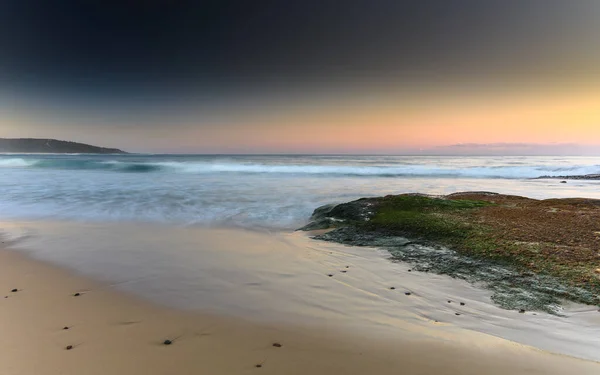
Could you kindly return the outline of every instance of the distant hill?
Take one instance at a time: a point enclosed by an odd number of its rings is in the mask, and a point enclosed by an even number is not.
[[[105,154],[126,154],[126,152],[115,148],[105,148],[81,143],[51,139],[18,138],[14,139],[0,138],[0,153],[82,153]]]

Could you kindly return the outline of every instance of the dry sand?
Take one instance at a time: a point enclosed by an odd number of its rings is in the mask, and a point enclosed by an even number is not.
[[[11,250],[1,249],[0,254],[0,288],[7,297],[0,300],[0,374],[12,375],[125,374],[331,374],[462,374],[600,374],[600,364],[548,353],[498,338],[467,330],[455,329],[437,337],[415,329],[400,335],[361,334],[324,322],[320,327],[260,324],[235,318],[200,313],[186,313],[157,306],[54,266],[33,260]],[[170,346],[162,344],[165,339],[174,340]]]

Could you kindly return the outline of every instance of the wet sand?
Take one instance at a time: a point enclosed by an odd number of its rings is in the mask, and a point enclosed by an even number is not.
[[[164,289],[152,289],[150,284],[96,282],[61,267],[32,259],[38,258],[59,263],[47,253],[36,252],[37,247],[15,251],[19,247],[28,248],[25,242],[11,245],[11,250],[0,250],[0,286],[5,291],[0,302],[0,373],[5,374],[219,374],[263,373],[268,374],[366,374],[507,374],[562,374],[575,371],[579,374],[597,374],[600,370],[600,364],[549,353],[499,338],[465,329],[453,323],[452,319],[479,319],[468,309],[481,310],[480,302],[468,299],[462,307],[457,296],[450,311],[439,316],[441,309],[431,308],[431,317],[415,311],[427,311],[441,295],[430,295],[416,283],[400,276],[406,269],[394,266],[375,275],[372,267],[382,266],[386,261],[382,256],[362,258],[342,247],[327,247],[295,234],[282,237],[227,230],[203,230],[198,233],[205,245],[203,262],[206,268],[189,265],[199,273],[206,273],[201,282],[207,283],[214,278],[213,284],[204,286],[201,294],[189,296],[195,302],[187,313],[139,299],[138,294],[151,299],[154,293],[164,294]],[[65,266],[94,275],[89,269],[79,267],[82,257]],[[222,252],[233,245],[245,250],[227,254]],[[250,306],[255,299],[258,305],[244,311],[234,301]],[[47,249],[54,250],[61,241],[48,241]],[[208,298],[210,293],[223,293],[225,298]],[[247,276],[258,272],[259,264],[265,265],[261,275]],[[201,304],[201,296],[207,297],[209,306]],[[299,249],[304,249],[303,255],[292,256]],[[95,238],[80,228],[93,243]],[[162,344],[166,339],[173,340],[171,345]],[[251,279],[259,285],[246,285]],[[221,253],[220,259],[210,249]],[[210,272],[219,263],[222,267]],[[262,310],[262,320],[256,317]],[[167,304],[168,299],[156,302]]]

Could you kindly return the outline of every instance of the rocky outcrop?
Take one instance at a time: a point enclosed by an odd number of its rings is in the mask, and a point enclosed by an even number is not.
[[[562,299],[595,305],[600,304],[600,241],[600,200],[586,199],[558,199],[538,200],[486,192],[466,192],[442,196],[411,194],[361,199],[343,204],[323,206],[315,210],[309,224],[301,229],[308,230],[334,228],[313,238],[357,246],[381,247],[389,250],[393,260],[409,262],[416,271],[433,272],[481,284],[493,291],[492,299],[501,307],[518,310],[539,310],[560,314]]]
[[[51,139],[18,138],[14,139],[0,138],[0,153],[78,153],[101,154],[126,154],[126,152],[119,149],[99,147],[81,143]]]

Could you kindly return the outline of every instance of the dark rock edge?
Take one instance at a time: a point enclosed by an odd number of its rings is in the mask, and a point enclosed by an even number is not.
[[[392,234],[384,230],[368,230],[356,223],[368,221],[376,214],[377,201],[382,198],[362,198],[351,202],[325,205],[315,209],[308,224],[297,230],[308,231],[331,229],[331,231],[313,236],[313,239],[339,243],[352,246],[383,248],[391,254],[391,260],[395,262],[407,262],[415,271],[430,272],[460,279],[492,291],[492,302],[502,308],[520,311],[541,311],[561,316],[565,300],[592,305],[600,305],[600,297],[589,290],[575,286],[571,286],[552,276],[524,271],[510,265],[464,255],[430,241],[410,239]],[[474,194],[498,195],[491,192],[465,192],[451,195]],[[441,197],[415,193],[415,195],[437,198]]]

